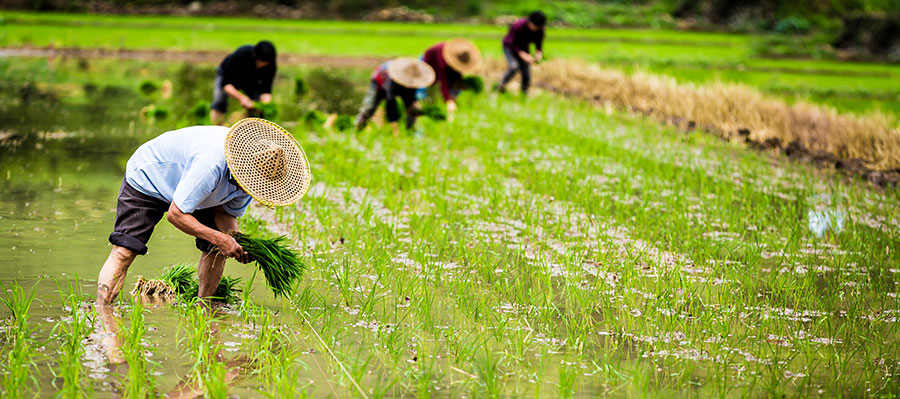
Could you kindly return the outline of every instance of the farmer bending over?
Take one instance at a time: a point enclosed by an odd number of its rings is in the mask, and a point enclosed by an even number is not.
[[[194,126],[164,133],[140,146],[127,162],[125,176],[118,198],[114,231],[108,238],[114,247],[99,273],[96,305],[100,308],[114,301],[123,285],[129,267],[136,257],[147,253],[147,244],[156,225],[166,213],[168,221],[186,234],[196,237],[196,246],[202,253],[198,267],[199,287],[198,296],[202,298],[213,295],[222,277],[226,258],[231,257],[243,263],[250,261],[248,255],[230,234],[239,230],[236,218],[243,215],[252,198],[268,206],[282,206],[296,202],[304,195],[309,185],[310,175],[305,155],[293,137],[279,126],[261,119],[249,118],[240,121],[230,128],[215,126]]]
[[[498,91],[505,92],[505,86],[517,72],[521,73],[521,93],[526,95],[530,84],[530,65],[543,59],[542,47],[546,17],[541,11],[534,11],[527,18],[523,18],[512,24],[502,42],[505,56],[508,63],[508,68],[504,74],[498,87]],[[536,53],[533,58],[530,53],[531,42],[535,44]]]
[[[229,96],[237,100],[244,108],[249,109],[253,108],[256,101],[267,103],[271,102],[272,85],[276,69],[276,49],[270,41],[261,41],[254,46],[248,45],[241,46],[234,52],[225,57],[217,69],[214,87],[214,96],[210,113],[212,124],[220,124],[224,122],[227,109]]]
[[[475,72],[480,66],[482,58],[479,49],[470,41],[463,39],[456,38],[435,45],[427,49],[421,59],[434,69],[436,76],[436,84],[440,85],[441,94],[446,105],[449,119],[452,120],[454,114],[457,109],[456,99],[462,86],[463,76]],[[424,98],[424,90],[420,90],[419,99]]]
[[[406,114],[406,128],[411,129],[419,112],[417,105],[416,90],[430,86],[435,81],[435,71],[423,61],[412,58],[398,58],[381,64],[374,72],[371,77],[370,89],[364,98],[362,106],[356,119],[356,129],[362,130],[374,113],[381,101],[385,101],[386,116],[392,127],[395,136],[399,136],[399,129],[397,123],[400,117],[397,102],[398,97],[403,101]]]

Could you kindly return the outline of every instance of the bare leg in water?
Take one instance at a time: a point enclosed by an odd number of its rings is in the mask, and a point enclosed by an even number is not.
[[[121,350],[122,341],[118,334],[118,320],[111,305],[118,295],[123,285],[127,271],[137,255],[135,252],[123,247],[114,245],[110,254],[103,266],[99,275],[97,297],[95,304],[103,328],[101,341],[105,349],[110,363],[119,364],[126,362]]]
[[[222,277],[227,258],[216,253],[210,252],[204,252],[201,256],[198,269],[199,288],[198,295],[201,299],[212,296],[215,292]]]

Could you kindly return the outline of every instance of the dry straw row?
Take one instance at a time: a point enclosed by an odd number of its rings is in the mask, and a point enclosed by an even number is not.
[[[840,114],[830,108],[800,102],[790,105],[781,100],[768,97],[751,88],[735,84],[715,83],[701,86],[689,83],[679,83],[673,78],[639,72],[630,75],[620,71],[606,69],[577,60],[551,60],[534,69],[533,78],[535,85],[557,92],[606,103],[631,111],[650,115],[666,121],[692,121],[696,125],[718,133],[725,139],[746,138],[762,144],[775,138],[785,145],[796,142],[813,153],[826,153],[845,160],[862,159],[869,168],[882,171],[900,169],[900,128],[893,126],[888,118],[881,114],[858,116]],[[486,66],[488,76],[497,75],[506,65],[492,59]]]

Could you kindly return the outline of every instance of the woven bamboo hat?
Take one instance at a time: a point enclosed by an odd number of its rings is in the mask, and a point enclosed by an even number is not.
[[[435,81],[435,71],[426,63],[418,59],[407,57],[401,57],[389,61],[387,68],[387,73],[391,80],[405,87],[418,89],[428,87]]]
[[[225,143],[225,158],[231,173],[242,189],[259,202],[269,207],[289,205],[298,201],[307,191],[310,185],[311,177],[308,161],[304,152],[292,135],[281,127],[267,120],[256,118],[246,118],[237,122],[230,128]]]
[[[443,49],[443,56],[447,64],[456,71],[463,75],[469,74],[475,71],[481,66],[482,60],[481,54],[477,46],[469,40],[458,38],[454,38],[445,42]]]

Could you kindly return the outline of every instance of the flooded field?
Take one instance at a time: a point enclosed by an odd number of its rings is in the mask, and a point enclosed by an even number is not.
[[[96,396],[241,397],[624,397],[719,396],[890,397],[900,395],[900,199],[895,189],[879,190],[830,172],[778,160],[698,132],[683,133],[648,120],[600,110],[588,104],[540,93],[526,103],[513,96],[463,95],[455,122],[420,121],[420,132],[395,139],[382,127],[357,134],[324,127],[310,109],[348,115],[356,110],[369,70],[327,70],[287,66],[280,69],[275,94],[281,123],[294,133],[309,157],[314,178],[309,194],[296,206],[273,210],[254,206],[241,225],[247,230],[290,236],[311,266],[291,297],[275,300],[250,267],[229,261],[224,274],[242,278],[242,301],[222,309],[213,319],[190,304],[142,304],[123,294],[111,319],[119,331],[118,352],[105,347],[91,303],[99,269],[108,252],[116,197],[127,158],[139,144],[169,129],[205,121],[197,106],[209,101],[213,65],[114,60],[1,58],[0,67],[0,251],[7,267],[2,269],[2,388],[7,396],[76,397],[83,390]],[[169,264],[197,262],[193,240],[163,221],[150,243],[150,253],[131,266],[125,292],[140,276],[157,277]],[[298,76],[305,78],[309,93],[296,90]]]

